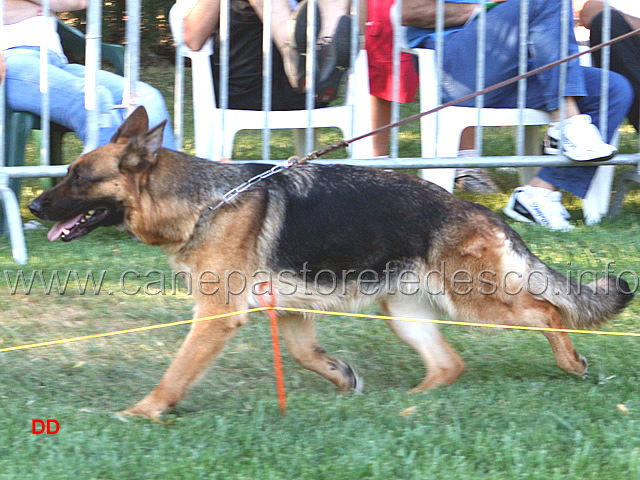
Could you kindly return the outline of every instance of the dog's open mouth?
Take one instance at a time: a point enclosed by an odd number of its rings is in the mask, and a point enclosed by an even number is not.
[[[100,207],[78,215],[70,219],[56,223],[48,233],[47,238],[52,242],[59,238],[64,242],[68,242],[84,236],[100,225],[110,215],[110,210],[106,208]]]

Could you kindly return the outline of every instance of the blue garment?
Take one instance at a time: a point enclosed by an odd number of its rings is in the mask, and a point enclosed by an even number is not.
[[[489,86],[518,75],[520,16],[521,0],[511,0],[498,4],[486,14],[486,67],[484,85]],[[472,21],[443,38],[443,103],[468,95],[476,90],[476,67],[478,22]],[[529,0],[528,71],[560,59],[560,49],[562,29],[560,9],[557,0]],[[590,115],[594,124],[599,127],[600,91],[601,69],[580,66],[578,59],[568,62],[565,95],[575,97],[581,113]],[[607,131],[602,133],[605,140],[610,142],[633,101],[633,91],[628,81],[620,74],[609,72],[609,97]],[[527,84],[526,107],[551,111],[558,109],[559,66],[529,78]],[[596,167],[548,167],[540,170],[537,176],[560,189],[568,191],[580,197],[585,197]],[[484,95],[485,107],[504,108],[515,108],[517,104],[517,83]],[[412,45],[427,48],[435,48],[435,39],[430,35],[417,36],[413,28]],[[572,28],[568,28],[569,38],[569,55],[579,50]],[[474,106],[474,98],[460,105]]]
[[[405,31],[408,46],[412,48],[421,46],[428,38],[435,39],[435,29],[430,29],[415,27],[406,27]],[[480,0],[445,0],[445,3],[476,4],[480,4]],[[463,26],[447,27],[443,29],[443,37],[449,34],[460,30]],[[474,21],[475,16],[468,21]],[[490,3],[489,1],[484,3]]]
[[[87,113],[84,106],[85,82],[85,65],[69,63],[65,56],[50,51],[48,55],[48,69],[50,112],[51,120],[76,132],[84,143],[87,136]],[[9,107],[16,111],[25,111],[40,115],[41,109],[39,47],[15,47],[4,51],[7,66],[6,83],[6,96]],[[98,146],[108,143],[123,121],[126,114],[126,109],[114,109],[113,106],[122,104],[124,85],[124,77],[110,72],[98,71],[98,99],[100,124]],[[146,83],[138,82],[136,94],[140,105],[144,105],[149,116],[150,126],[154,126],[170,118],[163,98],[160,92]],[[170,149],[176,149],[174,137],[169,122],[164,131],[163,146]]]

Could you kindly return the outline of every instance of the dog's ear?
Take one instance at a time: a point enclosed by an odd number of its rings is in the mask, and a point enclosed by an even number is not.
[[[141,134],[133,137],[129,140],[120,160],[119,168],[122,171],[136,172],[155,164],[157,160],[157,154],[162,145],[163,133],[167,120],[164,121],[152,129]]]
[[[125,120],[111,139],[111,143],[127,143],[130,139],[147,131],[149,127],[148,115],[144,106],[138,106]]]

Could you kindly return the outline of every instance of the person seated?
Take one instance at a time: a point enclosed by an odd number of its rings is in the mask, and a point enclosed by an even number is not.
[[[610,69],[625,76],[630,81],[635,93],[635,99],[626,116],[637,132],[639,132],[640,92],[640,37],[634,36],[610,45]],[[614,38],[640,28],[640,3],[636,0],[610,0],[611,16],[610,38]],[[602,0],[588,0],[578,11],[580,22],[584,27],[590,29],[590,43],[592,47],[602,43],[603,13],[606,3]],[[592,53],[593,64],[597,66],[601,65],[602,49]]]
[[[392,111],[392,101],[396,100],[401,103],[411,103],[415,100],[419,80],[413,56],[406,52],[400,52],[400,67],[396,98],[393,77],[393,40],[394,36],[391,13],[394,0],[369,0],[361,2],[360,16],[363,26],[368,63],[371,112],[372,116],[371,125],[372,130],[376,130],[391,123]],[[499,191],[489,175],[482,169],[474,168],[456,169],[455,183],[469,192],[492,193]],[[385,158],[389,156],[390,130],[384,130],[372,136],[373,156],[377,158]],[[474,147],[474,128],[467,128],[462,133],[458,157],[477,157],[477,151]]]
[[[87,8],[88,0],[49,0],[50,15],[42,16],[42,6],[38,0],[5,0],[3,33],[0,41],[6,64],[6,100],[10,109],[41,115],[40,70],[40,47],[44,42],[48,47],[48,72],[50,115],[51,120],[77,133],[81,140],[86,143],[89,128],[85,106],[85,66],[69,62],[63,51],[57,29],[56,12],[80,10]],[[98,146],[108,143],[127,115],[126,102],[123,98],[125,83],[123,76],[100,70],[97,73],[98,88],[97,92],[99,116]],[[170,118],[163,98],[160,92],[146,83],[137,82],[135,104],[144,105],[149,115],[150,124],[156,125]],[[166,126],[162,146],[171,149],[176,149],[172,128]]]
[[[577,59],[568,62],[567,75],[563,98],[565,118],[560,118],[559,90],[560,67],[547,70],[528,79],[526,95],[526,107],[550,112],[554,121],[547,131],[544,141],[544,154],[561,154],[572,160],[580,162],[611,159],[617,151],[610,143],[618,127],[626,114],[633,99],[633,92],[629,83],[623,76],[613,72],[609,73],[609,94],[607,130],[601,133],[599,127],[600,94],[602,71],[596,68],[582,67]],[[516,188],[504,209],[506,215],[517,221],[536,222],[554,230],[569,230],[575,227],[568,222],[569,215],[562,203],[560,190],[564,190],[584,199],[595,172],[595,167],[544,167],[527,185]],[[444,3],[443,69],[443,103],[459,98],[476,91],[476,68],[479,0],[451,0]],[[500,0],[487,5],[486,22],[486,59],[484,85],[489,86],[518,75],[521,0]],[[528,16],[528,68],[532,70],[560,59],[563,28],[558,0],[530,0]],[[403,24],[408,26],[407,32],[408,42],[411,47],[435,48],[435,32],[437,0],[405,0],[403,4]],[[496,108],[517,108],[517,84],[515,83],[484,95],[484,106]],[[564,29],[568,36],[569,54],[577,52],[578,47],[571,24]],[[461,104],[474,107],[474,99]]]
[[[228,107],[232,109],[262,110],[262,94],[263,52],[262,48],[263,0],[231,0],[229,26],[229,86]],[[272,38],[274,46],[272,60],[272,110],[297,110],[305,108],[306,36],[307,4],[306,0],[292,10],[287,0],[274,0],[272,4]],[[350,66],[351,36],[351,17],[346,14],[348,10],[348,0],[318,1],[316,52],[317,63],[315,107],[325,106],[335,98],[341,79]],[[184,42],[191,50],[198,51],[211,36],[214,40],[214,53],[212,60],[216,98],[219,105],[220,41],[220,0],[199,0],[194,3],[188,0],[177,4],[184,7]]]

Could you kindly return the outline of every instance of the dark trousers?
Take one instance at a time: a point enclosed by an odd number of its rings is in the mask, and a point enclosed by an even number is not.
[[[634,90],[635,98],[633,103],[626,117],[638,132],[639,131],[640,97],[640,36],[634,36],[611,46],[610,53],[610,69],[625,76],[630,82]],[[621,14],[615,10],[611,10],[611,38],[613,38],[632,31],[632,29]],[[591,47],[602,43],[602,12],[592,20],[590,40]],[[593,59],[594,65],[601,66],[601,50],[593,52]]]

